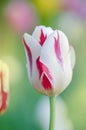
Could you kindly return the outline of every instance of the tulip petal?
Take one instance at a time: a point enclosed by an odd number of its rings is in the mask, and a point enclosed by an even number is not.
[[[61,51],[59,38],[59,32],[57,35],[57,40],[56,37],[54,38],[55,42],[54,40],[55,44],[54,47],[55,45],[55,50],[56,56],[60,63],[62,64],[62,60]]]
[[[52,90],[52,85],[46,74],[47,73],[43,73],[41,79],[42,86],[43,86],[45,90]]]
[[[68,53],[69,49],[69,44],[68,40],[66,36],[63,32],[58,30],[59,42],[60,42],[61,54],[64,59],[65,57]]]
[[[46,39],[53,31],[50,27],[41,26],[37,26],[39,27],[36,27],[32,35],[39,43],[41,46],[42,46]]]
[[[23,39],[24,44],[27,52],[27,56],[29,60],[29,65],[30,63],[29,67],[30,65],[30,76],[32,76],[32,54],[30,49],[27,45],[25,40]]]
[[[26,51],[27,60],[28,66],[29,64],[28,70],[30,74],[29,73],[29,77],[32,77],[32,73],[33,65],[34,60],[39,56],[40,50],[40,46],[36,40],[31,36],[25,33],[23,37],[24,46]]]
[[[66,76],[65,78],[66,74],[65,76],[64,65],[65,59],[68,53],[69,47],[68,41],[65,35],[60,31],[57,30],[53,32],[46,40],[42,47],[42,48],[40,56],[40,61],[48,67],[51,75],[52,75],[53,79],[54,86],[53,84],[54,89],[57,89],[56,91],[58,92],[56,93],[60,93],[66,86],[65,85],[66,79],[65,81]],[[68,59],[68,62],[66,63],[66,69],[67,67],[68,65],[69,71],[70,70],[71,72],[70,68],[71,70],[70,65],[70,63],[69,63],[70,59],[66,58]]]
[[[52,85],[51,80],[52,82],[52,76],[50,74],[49,70],[47,66],[41,62],[40,61],[40,57],[38,57],[36,61],[36,63],[38,71],[39,76],[39,80],[41,80],[41,83],[45,90],[46,89],[49,90],[47,89],[52,89]]]
[[[0,61],[0,113],[3,113],[6,109],[8,104],[9,92],[9,71],[7,65],[5,64]]]
[[[6,110],[7,106],[8,94],[9,93],[7,93],[3,91],[2,90],[2,94],[0,98],[2,98],[0,100],[2,101],[0,105],[0,113],[2,113]]]
[[[75,51],[73,47],[72,46],[71,44],[70,46],[69,53],[70,53],[71,65],[72,69],[74,68],[75,62],[75,58],[76,60],[75,55]]]

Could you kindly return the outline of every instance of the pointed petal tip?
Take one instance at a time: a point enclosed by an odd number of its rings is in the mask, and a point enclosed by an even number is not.
[[[23,37],[24,35],[24,37],[28,36],[28,33],[24,33]]]
[[[41,81],[42,85],[45,90],[52,90],[52,84],[49,78],[45,72],[43,72],[41,77]]]
[[[30,35],[28,33],[24,33],[24,34],[22,38],[22,39],[24,46],[28,46],[28,42],[30,39]]]
[[[28,36],[28,34],[26,33],[24,33],[22,38],[23,40],[27,38]]]

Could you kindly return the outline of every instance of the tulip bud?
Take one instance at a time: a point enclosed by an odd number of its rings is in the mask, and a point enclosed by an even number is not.
[[[8,66],[4,63],[1,61],[0,62],[0,114],[4,113],[8,105],[9,89],[9,73]]]
[[[27,64],[29,79],[33,87],[41,93],[50,96],[52,96],[60,94],[64,89],[68,86],[72,79],[73,69],[75,62],[75,55],[74,50],[72,46],[70,47],[68,40],[66,36],[62,31],[56,30],[55,31],[53,30],[49,27],[42,26],[38,26],[34,31],[32,35],[32,36],[25,33],[23,37],[23,40],[26,53],[27,60]]]

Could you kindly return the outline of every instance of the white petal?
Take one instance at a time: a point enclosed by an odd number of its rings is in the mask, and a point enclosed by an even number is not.
[[[71,82],[72,76],[72,71],[70,58],[69,51],[70,48],[67,37],[66,36],[62,31],[58,31],[60,39],[61,55],[62,55],[63,64],[64,78],[65,86],[64,84],[65,88],[64,86],[65,89],[69,84]]]
[[[71,80],[72,73],[70,65],[70,57],[67,57],[68,53],[69,47],[68,41],[65,35],[65,34],[60,31],[57,30],[53,32],[46,40],[43,46],[42,47],[41,53],[40,56],[40,61],[42,62],[48,67],[53,78],[53,93],[56,94],[54,93],[58,94],[65,89]],[[55,52],[55,38],[58,38],[58,33],[59,35],[59,42],[61,51],[62,59],[63,60],[61,64],[59,59],[58,57],[58,60]],[[66,69],[64,68],[66,67]],[[67,75],[68,73],[68,77]],[[65,59],[66,58],[68,59]],[[65,72],[64,70],[65,69]]]
[[[65,88],[68,86],[72,79],[72,70],[70,58],[70,57],[69,53],[65,58],[63,62],[63,67],[64,71],[63,69],[64,73],[64,80],[65,84],[64,87],[65,85],[64,89]]]
[[[53,88],[54,86],[53,90],[58,94],[62,91],[62,87],[64,86],[64,80],[63,75],[64,77],[62,67],[57,60],[57,58],[55,52],[54,43],[54,39],[57,35],[57,31],[53,31],[55,32],[53,33],[48,37],[43,46],[41,51],[40,60],[42,62],[49,68],[50,74],[51,74],[53,78],[53,84],[54,84]]]
[[[65,79],[65,87],[67,87],[71,81],[72,79],[73,70],[75,63],[75,52],[73,47],[71,46],[70,45],[68,54],[64,60],[64,71],[65,77],[64,75]]]
[[[75,51],[73,47],[71,46],[70,45],[70,50],[69,50],[71,62],[71,64],[72,70],[74,68],[76,56],[75,58]]]
[[[70,58],[69,51],[70,48],[67,37],[66,36],[62,31],[58,31],[59,37],[60,46],[61,50],[61,53],[63,65],[64,79],[64,84],[65,82],[64,88],[66,88],[68,86],[72,79],[72,71]]]
[[[41,47],[38,43],[36,39],[35,39],[30,35],[26,33],[25,33],[23,37],[28,47],[31,49],[32,55],[34,58],[37,58],[38,54],[39,55]]]
[[[40,41],[41,29],[43,32],[45,37],[46,35],[47,37],[53,32],[52,28],[43,26],[37,26],[34,31],[32,35],[39,43]]]
[[[63,55],[64,58],[68,53],[69,49],[69,45],[68,40],[66,36],[62,31],[58,30],[59,38],[61,50],[61,54]]]
[[[38,91],[41,93],[45,93],[43,87],[41,86],[41,82],[40,82],[38,73],[37,68],[36,61],[37,59],[40,55],[41,46],[40,45],[37,41],[36,39],[35,39],[31,36],[27,34],[24,34],[24,39],[28,47],[30,48],[32,56],[32,76],[30,73],[30,64],[28,58],[28,53],[25,46],[26,53],[27,61],[28,74],[31,85]]]
[[[31,81],[32,72],[33,74],[34,63],[36,59],[40,54],[40,46],[36,40],[31,36],[25,33],[23,37],[23,40],[26,53],[27,60],[27,64],[28,70],[29,78]]]

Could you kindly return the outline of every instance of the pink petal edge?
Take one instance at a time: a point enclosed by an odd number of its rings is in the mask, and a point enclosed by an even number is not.
[[[30,66],[30,76],[32,76],[32,55],[31,51],[24,38],[23,36],[23,41],[27,54]]]

